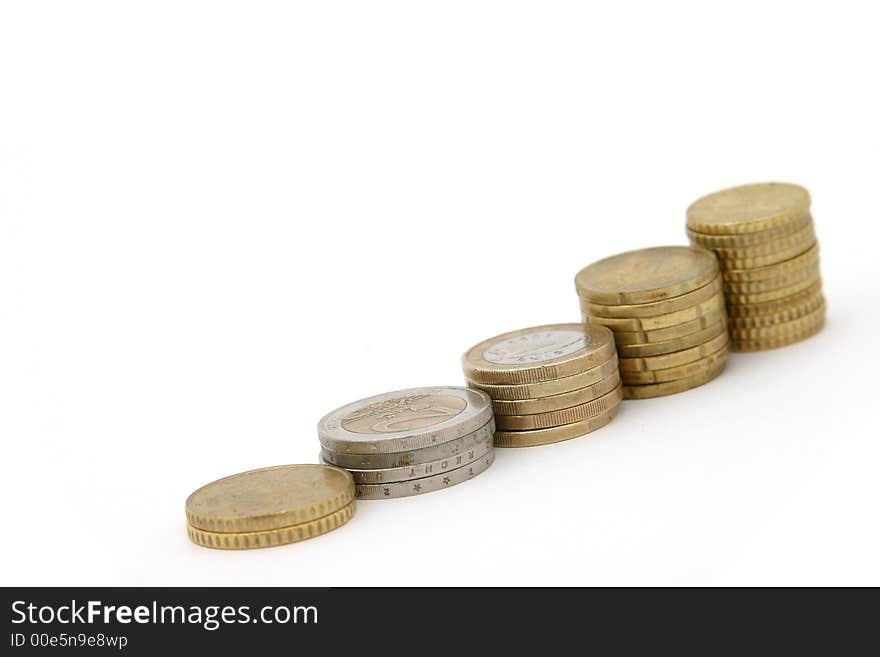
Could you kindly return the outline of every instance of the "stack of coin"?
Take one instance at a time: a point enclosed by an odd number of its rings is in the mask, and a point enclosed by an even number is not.
[[[190,495],[185,504],[188,537],[196,544],[217,549],[243,549],[267,547],[296,542],[332,531],[352,518],[355,510],[355,486],[351,475],[340,468],[324,465],[306,464],[281,466],[250,471],[230,476],[203,486]]]
[[[601,325],[612,329],[617,346],[624,399],[639,399],[662,396],[684,391],[708,382],[720,373],[729,355],[725,308],[717,260],[711,252],[700,248],[684,246],[666,246],[627,252],[598,261],[581,270],[575,280],[585,324]]]
[[[739,351],[752,351],[784,346],[804,339],[818,332],[824,324],[826,309],[819,269],[819,251],[810,210],[811,199],[806,189],[795,184],[765,183],[730,188],[704,197],[691,204],[687,212],[687,232],[692,242],[716,252],[722,270],[732,348]]]
[[[318,424],[322,461],[347,469],[354,478],[356,498],[361,499],[387,499],[428,493],[462,483],[485,471],[494,462],[493,435],[495,427],[489,398],[479,391],[456,387],[425,387],[386,393],[351,403],[326,415]]]
[[[525,447],[562,441],[589,433],[607,424],[616,415],[621,398],[621,392],[616,353],[612,334],[601,326],[586,327],[578,324],[554,324],[506,333],[478,344],[465,353],[462,359],[463,370],[469,386],[483,391],[491,397],[496,422],[495,445],[499,447]]]

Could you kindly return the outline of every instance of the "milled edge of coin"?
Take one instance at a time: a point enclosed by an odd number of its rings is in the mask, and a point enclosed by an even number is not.
[[[733,318],[728,320],[729,330],[767,327],[785,323],[805,316],[813,312],[820,306],[825,304],[824,296],[821,290],[816,295],[803,304],[769,315],[762,315]]]
[[[609,376],[593,384],[567,392],[535,399],[519,400],[496,400],[492,402],[496,420],[500,415],[527,415],[550,412],[572,407],[591,401],[613,390],[620,382],[619,372],[615,369]]]
[[[636,372],[666,369],[686,364],[707,356],[716,351],[729,341],[729,334],[725,331],[717,336],[699,345],[673,353],[650,357],[620,359],[620,368],[621,378],[625,381],[627,372]]]
[[[700,233],[710,235],[732,235],[776,229],[798,221],[803,214],[809,213],[811,202],[809,192],[802,186],[791,183],[772,183],[755,183],[726,188],[704,196],[691,203],[686,212],[686,227]],[[759,194],[759,188],[784,187],[789,189],[793,194],[802,196],[800,200],[795,200],[788,206],[774,213],[768,213],[741,220],[727,221],[716,219],[712,220],[696,216],[699,213],[721,213],[716,209],[704,209],[703,206],[711,203],[711,199],[737,192],[749,190]]]
[[[344,469],[378,469],[404,467],[443,458],[451,458],[463,452],[493,435],[495,430],[495,424],[494,419],[475,431],[457,440],[415,450],[411,450],[403,452],[382,454],[351,454],[337,453],[322,447],[320,452],[323,460]]]
[[[819,263],[816,262],[800,270],[789,271],[774,279],[764,279],[756,281],[733,281],[724,283],[725,294],[744,295],[763,294],[790,287],[808,280],[812,282],[819,278],[821,273]]]
[[[606,257],[582,268],[575,276],[575,284],[579,295],[592,303],[614,305],[652,303],[669,300],[694,291],[710,283],[719,272],[718,264],[711,251],[697,245],[669,245],[628,251]],[[656,287],[613,291],[597,290],[589,285],[589,269],[606,265],[612,260],[626,258],[658,251],[687,251],[694,257],[694,265],[701,268],[694,276]]]
[[[813,265],[818,265],[820,261],[820,249],[818,241],[806,251],[788,260],[762,267],[739,270],[733,269],[726,270],[723,275],[724,282],[748,282],[778,278],[788,272],[808,268]]]
[[[631,400],[655,398],[687,391],[703,385],[715,379],[725,368],[727,358],[714,368],[706,370],[696,375],[663,383],[628,386],[624,386],[624,399]]]
[[[570,376],[549,381],[529,384],[511,385],[499,385],[481,384],[469,381],[467,386],[484,391],[493,400],[504,400],[509,401],[535,399],[560,394],[589,386],[605,378],[618,369],[618,359],[616,352],[610,359],[601,365]]]
[[[642,358],[663,355],[685,350],[697,346],[710,340],[727,331],[726,321],[722,320],[704,329],[695,332],[687,336],[657,343],[634,345],[618,345],[618,350],[620,357],[633,358]]]
[[[603,414],[587,420],[556,427],[535,430],[496,432],[495,437],[495,448],[515,448],[547,445],[585,436],[607,425],[618,414],[620,407],[620,402]]]
[[[804,304],[822,291],[822,283],[821,278],[808,288],[785,298],[757,304],[744,304],[736,303],[728,304],[727,308],[728,318],[754,317],[771,315]]]
[[[825,325],[827,317],[823,315],[822,319],[809,329],[799,333],[793,333],[782,338],[766,338],[759,341],[731,341],[731,350],[739,352],[760,351],[774,349],[791,345],[805,340],[819,333]]]
[[[729,248],[717,247],[711,250],[720,258],[731,259],[741,259],[754,258],[776,254],[783,251],[787,251],[804,244],[813,244],[816,240],[816,234],[814,225],[809,223],[797,231],[787,236],[765,241],[753,246]]]
[[[344,469],[332,465],[310,464],[288,464],[255,469],[226,476],[203,485],[190,494],[185,503],[185,513],[187,524],[197,530],[221,533],[264,531],[308,522],[324,516],[349,504],[354,498],[353,480],[346,486],[346,477],[351,478]],[[222,482],[252,476],[259,473],[294,468],[326,468],[343,478],[340,482],[344,487],[341,492],[329,496],[323,501],[298,507],[282,512],[249,517],[239,517],[215,515],[195,512],[190,509],[193,500],[198,495]]]
[[[361,500],[371,500],[394,499],[430,493],[445,489],[465,482],[485,472],[495,462],[494,448],[483,456],[458,468],[439,474],[403,482],[391,482],[383,484],[356,484],[356,499]]]
[[[332,411],[323,417],[318,424],[319,440],[324,447],[337,453],[364,454],[405,452],[455,440],[472,432],[486,423],[492,416],[491,400],[484,392],[465,387],[443,386],[434,386],[399,390],[376,395],[353,402]],[[342,425],[343,420],[357,410],[382,402],[409,396],[432,394],[458,396],[466,402],[466,407],[458,414],[442,422],[420,429],[381,434],[360,434],[346,430]],[[377,436],[367,439],[367,435]]]
[[[593,303],[581,298],[581,309],[587,311],[591,315],[596,315],[608,318],[636,318],[660,316],[688,308],[709,299],[716,294],[722,291],[722,276],[719,274],[706,285],[701,288],[677,297],[657,302],[638,304],[607,305]]]
[[[729,270],[741,270],[746,269],[761,268],[780,263],[801,255],[813,247],[817,240],[815,238],[810,242],[806,242],[802,245],[795,246],[787,250],[778,252],[764,256],[741,258],[728,258],[719,254],[718,258],[720,269],[725,273]]]
[[[608,318],[597,315],[592,315],[582,312],[583,321],[599,324],[607,327],[615,333],[622,331],[627,332],[654,331],[689,322],[718,310],[722,310],[726,307],[723,292],[718,292],[707,300],[698,303],[688,308],[658,316],[638,318]]]
[[[730,235],[714,235],[701,233],[686,226],[686,231],[691,242],[708,249],[723,248],[736,248],[752,246],[792,234],[814,221],[811,214],[807,212],[797,219],[788,224],[777,227],[759,231]]]
[[[823,301],[814,311],[799,318],[765,327],[730,330],[730,337],[734,341],[758,342],[765,339],[783,339],[789,335],[805,332],[809,330],[818,323],[824,321],[826,307]]]
[[[716,351],[700,359],[675,367],[658,370],[650,370],[638,372],[628,372],[622,380],[624,385],[633,386],[663,383],[686,378],[714,368],[722,361],[726,361],[730,354],[729,341]]]
[[[602,396],[586,403],[560,410],[545,413],[499,416],[495,420],[499,430],[506,431],[532,430],[553,427],[570,424],[592,418],[602,414],[621,401],[622,397],[621,386],[619,383],[616,388]]]
[[[693,320],[661,329],[642,331],[615,331],[614,336],[616,345],[641,345],[666,342],[687,336],[703,330],[726,319],[726,312],[724,307],[698,317]]]
[[[822,279],[818,273],[814,276],[790,285],[786,287],[759,293],[739,294],[735,294],[731,293],[726,296],[728,306],[747,304],[757,304],[791,297],[798,293],[810,288]]]
[[[576,323],[561,323],[537,326],[508,332],[483,341],[472,347],[462,356],[461,363],[466,378],[477,383],[508,385],[515,385],[542,382],[569,376],[596,366],[608,360],[614,352],[614,341],[609,330],[601,326],[586,326]],[[499,343],[518,337],[536,333],[555,331],[583,331],[588,339],[587,345],[572,353],[542,362],[519,365],[503,365],[486,361],[483,357],[484,353]]]
[[[187,525],[187,534],[191,541],[199,546],[217,549],[237,550],[273,547],[297,542],[325,534],[345,524],[354,516],[357,502],[353,501],[347,505],[325,516],[300,524],[268,530],[249,532],[212,532]]]

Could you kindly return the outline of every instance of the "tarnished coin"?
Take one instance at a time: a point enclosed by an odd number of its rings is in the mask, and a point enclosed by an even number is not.
[[[519,431],[497,431],[495,437],[495,446],[507,448],[538,446],[564,441],[588,434],[606,425],[617,415],[621,404],[617,404],[601,415],[585,420],[556,427],[542,429]]]
[[[356,484],[356,495],[358,500],[374,500],[398,498],[428,493],[451,487],[473,478],[488,469],[494,461],[494,449],[472,462],[458,468],[434,475],[402,482],[392,482],[381,484]]]
[[[494,420],[490,420],[487,424],[472,433],[455,440],[419,449],[393,453],[367,454],[353,454],[337,453],[322,447],[321,456],[324,461],[350,470],[355,469],[375,469],[404,467],[446,458],[450,458],[466,452],[492,436],[495,430]]]
[[[813,312],[825,303],[824,295],[820,291],[800,305],[781,310],[772,314],[732,318],[728,322],[729,330],[767,327],[784,323],[801,318]]]
[[[749,233],[744,233],[729,235],[709,235],[697,232],[687,228],[687,234],[692,242],[707,249],[748,247],[760,244],[770,240],[788,236],[812,222],[812,216],[808,213],[789,223],[776,228]]]
[[[727,309],[728,318],[759,317],[783,313],[800,306],[812,300],[822,292],[821,279],[804,290],[785,298],[762,303],[748,304],[729,304]]]
[[[708,382],[715,378],[723,371],[726,358],[718,364],[697,374],[680,379],[662,383],[642,385],[624,386],[623,391],[624,398],[629,400],[654,398],[674,394],[695,388]]]
[[[604,327],[569,323],[545,325],[509,332],[479,343],[466,352],[462,358],[462,367],[467,378],[477,383],[513,385],[543,382],[573,375],[598,366],[608,361],[616,353],[612,333]]]
[[[620,379],[617,369],[609,376],[594,384],[568,392],[536,399],[516,400],[493,400],[492,403],[496,419],[502,415],[527,415],[541,413],[547,413],[587,403],[611,391],[618,386]]]
[[[327,465],[303,464],[272,467],[249,471],[226,477],[203,486],[190,495],[185,504],[187,523],[194,528],[214,532],[249,532],[271,530],[308,522],[327,515],[349,504],[354,498],[354,483],[350,474],[339,468]]]
[[[695,232],[712,235],[731,235],[778,229],[794,224],[809,212],[811,200],[808,191],[801,186],[785,183],[758,183],[729,188],[703,197],[694,202],[687,210],[687,227]]]
[[[700,345],[722,334],[727,333],[726,321],[720,321],[715,324],[695,332],[687,336],[666,341],[648,344],[624,345],[618,345],[618,351],[621,358],[638,358],[656,356],[678,352]]]
[[[645,331],[614,331],[614,337],[616,345],[636,345],[656,343],[660,343],[685,337],[696,333],[725,320],[726,314],[724,309],[720,308],[690,321],[660,329]]]
[[[730,351],[727,343],[720,349],[705,357],[677,367],[658,370],[626,373],[625,384],[631,386],[669,382],[694,376],[717,367],[728,359]]]
[[[787,275],[791,272],[808,269],[819,264],[819,246],[817,242],[805,252],[791,259],[764,267],[740,270],[727,270],[724,274],[724,283],[737,282],[750,282],[766,280],[773,280]]]
[[[799,318],[786,322],[763,327],[730,329],[730,336],[733,341],[759,342],[765,339],[783,339],[793,334],[803,334],[824,323],[826,307],[823,302],[814,311]]]
[[[658,302],[686,294],[706,285],[718,274],[718,266],[713,253],[699,247],[677,246],[668,246],[643,249],[623,253],[595,262],[581,270],[576,276],[575,280],[579,295],[593,303],[604,304],[637,304]]]
[[[597,417],[619,403],[622,398],[620,384],[614,390],[594,400],[575,406],[555,411],[543,413],[518,415],[502,415],[496,416],[496,423],[499,431],[512,431],[529,430],[553,427],[569,424]]]
[[[713,353],[728,343],[729,337],[726,330],[720,334],[704,343],[694,347],[671,353],[652,357],[634,358],[619,358],[619,367],[622,380],[626,384],[629,372],[651,371],[676,367],[701,359]]]
[[[199,529],[188,525],[187,532],[191,541],[201,546],[218,549],[249,549],[270,547],[293,543],[328,533],[349,521],[355,513],[355,502],[353,501],[345,506],[325,516],[306,522],[292,526],[248,532],[216,532]]]
[[[356,454],[372,454],[410,451],[459,439],[486,424],[492,417],[490,399],[482,392],[468,388],[448,387],[424,387],[390,392],[353,402],[326,415],[318,424],[319,440],[324,447],[337,453]]]
[[[809,278],[797,282],[784,287],[762,292],[743,294],[729,293],[725,295],[728,305],[757,304],[788,298],[798,293],[811,288],[818,282],[822,282],[816,271],[814,275]]]
[[[622,331],[628,332],[651,331],[667,328],[685,323],[714,313],[719,310],[724,310],[725,306],[723,294],[717,292],[707,300],[685,309],[663,315],[651,317],[609,318],[583,313],[584,322],[603,325],[615,332]]]
[[[616,354],[603,364],[574,375],[544,382],[516,385],[496,385],[467,382],[470,387],[484,391],[494,400],[527,400],[560,394],[587,387],[604,379],[618,370],[618,360]]]
[[[662,301],[642,304],[607,305],[592,303],[581,298],[581,309],[591,315],[609,318],[638,318],[655,317],[679,311],[693,306],[709,299],[722,290],[722,276],[717,276],[708,284],[699,289],[680,296]]]

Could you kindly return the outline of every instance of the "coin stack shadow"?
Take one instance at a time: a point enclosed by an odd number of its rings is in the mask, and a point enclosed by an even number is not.
[[[555,324],[535,327],[503,334],[475,345],[461,359],[468,386],[484,391],[492,400],[496,426],[495,447],[523,447],[547,444],[582,436],[608,424],[617,413],[621,399],[621,391],[616,352],[611,332],[601,326],[587,327],[577,324]]]
[[[320,420],[318,427],[322,462],[346,469],[354,477],[356,498],[360,500],[389,499],[417,495],[444,489],[471,479],[489,468],[494,461],[493,433],[495,429],[490,399],[479,391],[456,387],[430,387],[396,391],[364,399],[337,409]]]
[[[732,350],[752,351],[776,348],[797,342],[817,333],[824,326],[826,311],[819,266],[819,248],[810,211],[811,199],[806,189],[797,185],[782,183],[761,183],[726,189],[699,199],[687,209],[687,232],[692,243],[711,249],[717,255],[722,272]]]
[[[575,278],[584,323],[604,326],[612,330],[617,347],[624,399],[644,399],[678,393],[701,385],[716,377],[722,370],[729,356],[725,306],[717,261],[711,252],[697,247],[669,246],[626,252],[596,262],[582,269]]]

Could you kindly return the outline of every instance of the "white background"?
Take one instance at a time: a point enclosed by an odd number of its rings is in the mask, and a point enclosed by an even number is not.
[[[149,2],[6,2],[0,10],[0,438],[3,442],[1,584],[182,585],[880,584],[878,380],[878,183],[880,179],[880,50],[871,3],[631,3],[469,2]],[[543,448],[501,451],[488,473],[459,487],[416,498],[360,504],[353,522],[325,537],[286,547],[241,553],[206,550],[187,542],[182,503],[193,489],[221,476],[260,466],[317,460],[316,422],[326,412],[361,397],[410,386],[462,384],[459,355],[474,343],[507,330],[580,318],[572,278],[584,264],[622,250],[684,241],[684,211],[691,200],[722,187],[763,180],[795,181],[811,189],[830,315],[825,332],[795,347],[733,357],[724,376],[698,390],[657,400],[627,402],[614,423],[590,436]]]

